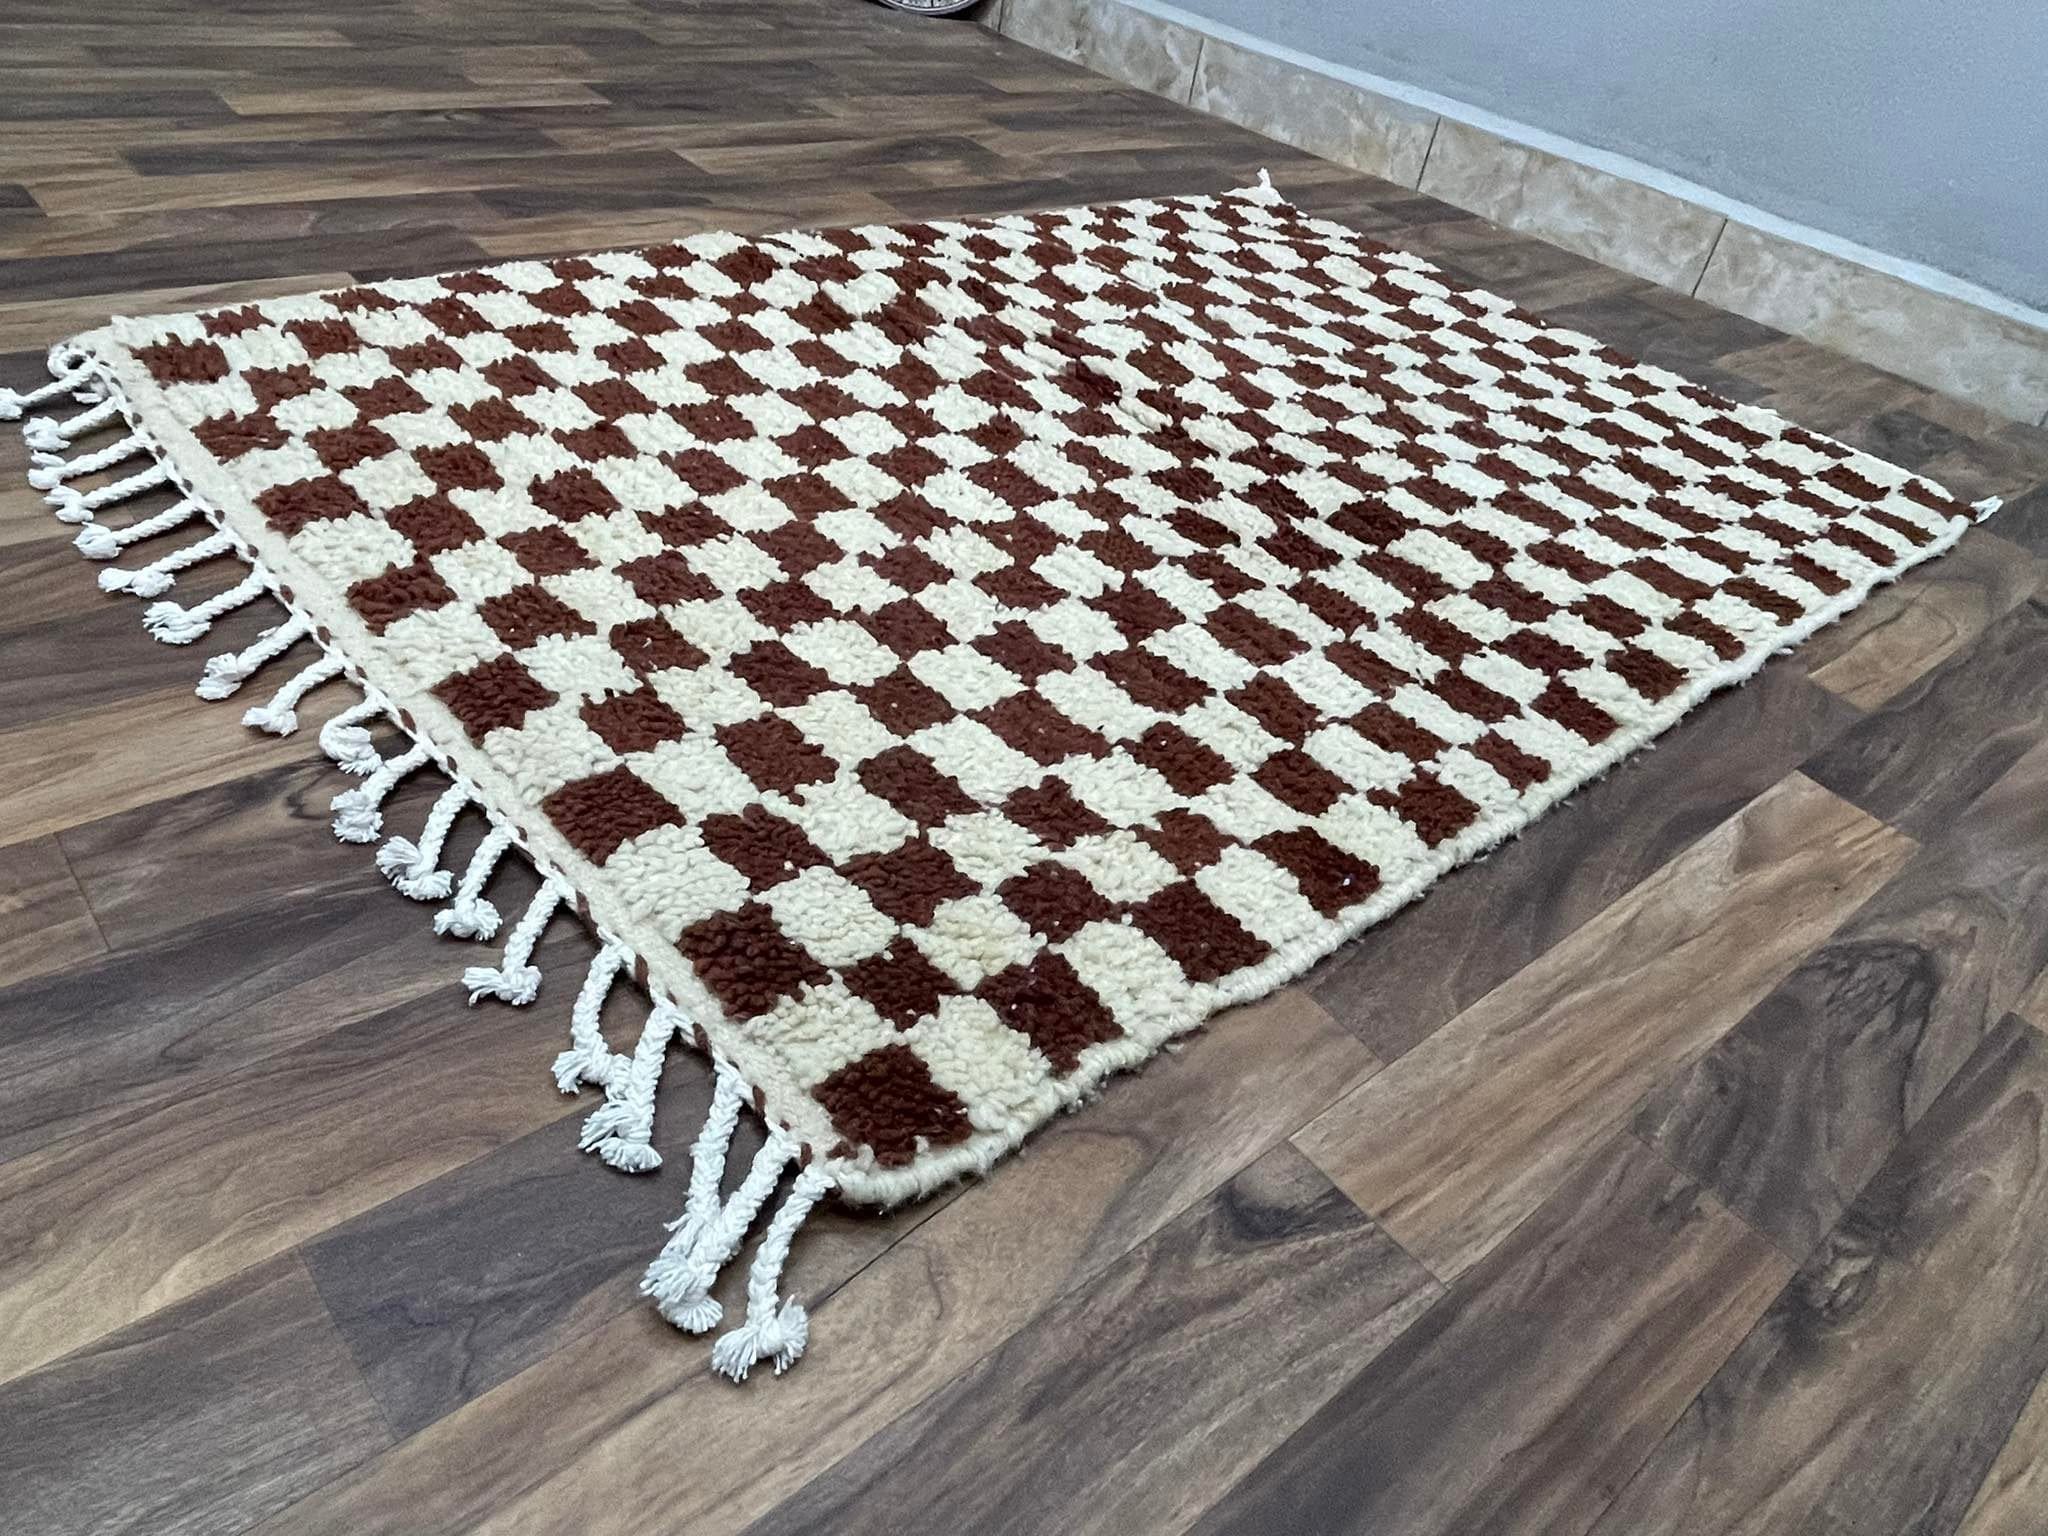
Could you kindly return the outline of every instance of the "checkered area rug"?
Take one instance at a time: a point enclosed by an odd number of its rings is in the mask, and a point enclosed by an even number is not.
[[[988,220],[690,240],[632,253],[528,262],[185,316],[121,321],[77,347],[149,451],[322,653],[454,778],[464,798],[385,862],[397,880],[446,896],[432,859],[451,816],[474,801],[588,918],[608,947],[833,1189],[890,1202],[989,1163],[1049,1117],[1228,1003],[1265,993],[1642,744],[1701,699],[1955,539],[1969,512],[1927,481],[1620,355],[1256,189]],[[651,1085],[668,1037],[629,1058],[597,1042],[590,1007],[563,1084]],[[56,487],[101,554],[120,546],[75,485]],[[517,953],[483,987],[531,997]],[[336,825],[375,833],[374,801],[358,794]],[[210,613],[166,605],[160,637]]]

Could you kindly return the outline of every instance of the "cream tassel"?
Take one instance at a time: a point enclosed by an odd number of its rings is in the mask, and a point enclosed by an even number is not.
[[[120,416],[120,401],[110,397],[63,421],[47,416],[34,417],[25,423],[23,434],[25,443],[31,451],[58,453],[82,436],[114,422]]]
[[[278,690],[266,704],[249,708],[241,718],[244,725],[280,736],[292,734],[298,727],[296,707],[313,688],[341,674],[345,665],[339,656],[324,655],[304,668]]]
[[[673,1235],[663,1252],[688,1253],[718,1214],[728,1152],[748,1090],[741,1073],[727,1061],[715,1057],[713,1094],[700,1135],[692,1149],[691,1173],[684,1214],[666,1227]]]
[[[578,1145],[595,1153],[610,1166],[628,1172],[647,1172],[659,1167],[663,1160],[651,1146],[656,1094],[668,1044],[686,1022],[681,1011],[666,1003],[655,1005],[631,1058],[614,1060],[606,1088],[608,1102],[592,1113],[582,1129]]]
[[[87,558],[101,560],[113,558],[130,545],[180,527],[199,513],[198,502],[188,497],[163,510],[118,530],[94,523],[83,527],[74,539],[74,547]],[[113,573],[103,573],[101,585],[106,586],[105,576]]]
[[[102,571],[98,578],[98,586],[108,593],[127,592],[142,598],[154,598],[174,586],[174,573],[218,556],[233,553],[235,546],[232,537],[224,531],[217,531],[133,571],[111,569]]]
[[[303,618],[294,615],[281,624],[263,632],[255,642],[240,652],[214,656],[207,661],[202,679],[195,690],[200,698],[218,700],[231,696],[242,684],[265,664],[283,654],[301,639],[310,634],[311,625]]]
[[[496,866],[513,841],[510,830],[493,825],[474,853],[450,905],[435,915],[434,926],[436,933],[486,941],[495,936],[501,922],[500,913],[481,894]]]
[[[362,722],[375,718],[386,711],[385,700],[373,691],[366,690],[363,700],[331,718],[321,729],[318,739],[321,750],[345,773],[362,776],[374,773],[382,765],[382,758],[376,751],[369,732]]]
[[[150,466],[124,479],[101,486],[88,493],[81,493],[70,485],[58,486],[46,498],[59,521],[74,524],[90,524],[97,511],[127,500],[168,482],[171,477],[167,465],[153,462]]]
[[[33,466],[26,477],[34,489],[49,492],[76,478],[110,468],[147,451],[147,442],[140,433],[131,433],[116,442],[68,460],[48,451],[37,451],[31,454]]]
[[[565,897],[564,890],[551,879],[546,879],[510,936],[498,967],[468,967],[462,977],[472,1005],[488,995],[516,1005],[528,1004],[536,997],[542,981],[541,971],[529,962],[543,930]]]
[[[571,1012],[571,1047],[557,1056],[552,1071],[560,1092],[573,1095],[582,1081],[604,1086],[611,1080],[615,1058],[601,1034],[601,1010],[617,975],[628,961],[627,951],[618,944],[606,941],[592,961]]]
[[[367,844],[377,839],[383,819],[378,808],[399,781],[431,760],[431,754],[425,744],[417,744],[384,762],[360,786],[337,794],[331,802],[334,835],[339,841]]]
[[[785,1130],[773,1128],[742,1183],[707,1222],[699,1224],[688,1221],[650,1265],[641,1282],[642,1293],[652,1297],[663,1316],[683,1330],[699,1334],[715,1327],[722,1316],[722,1306],[709,1294],[716,1277],[744,1241],[745,1234],[774,1189],[784,1167],[798,1155],[798,1146]],[[694,1241],[685,1244],[683,1239],[693,1233]]]
[[[0,388],[0,421],[19,421],[28,409],[59,398],[90,382],[83,352],[60,343],[49,352],[49,369],[54,376],[48,383],[28,391]],[[58,361],[59,356],[66,353],[79,360],[67,367]]]
[[[471,799],[470,787],[459,782],[450,785],[432,807],[424,824],[418,844],[397,835],[387,840],[375,855],[378,867],[401,893],[415,900],[430,901],[446,899],[452,886],[453,874],[439,868],[440,855],[456,818]]]
[[[167,602],[154,603],[144,612],[144,626],[149,634],[162,643],[182,645],[191,643],[207,633],[214,620],[266,594],[268,586],[260,574],[252,571],[243,580],[225,591],[188,608]]]
[[[832,1179],[816,1161],[801,1169],[759,1244],[747,1285],[747,1308],[742,1326],[718,1338],[712,1349],[712,1367],[735,1382],[744,1382],[751,1367],[764,1359],[772,1360],[775,1375],[783,1374],[803,1353],[808,1341],[808,1318],[805,1308],[795,1299],[778,1298],[780,1279],[793,1238],[818,1201],[832,1186]]]

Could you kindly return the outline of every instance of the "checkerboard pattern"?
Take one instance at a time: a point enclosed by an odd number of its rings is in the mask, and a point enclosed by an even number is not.
[[[751,1076],[769,1113],[884,1194],[988,1158],[1220,1005],[1270,988],[1634,748],[1701,696],[1951,538],[1968,514],[1934,485],[1570,333],[1257,190],[974,221],[691,240],[644,251],[496,267],[116,327],[113,337],[232,492],[223,511],[287,569],[296,598],[525,833]]]

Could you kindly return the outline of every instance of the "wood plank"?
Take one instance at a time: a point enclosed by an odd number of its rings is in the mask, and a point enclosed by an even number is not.
[[[1320,1407],[1438,1297],[1438,1285],[1298,1154],[1283,1144],[1078,1291],[1070,1293],[952,1383],[872,1436],[859,1451],[747,1528],[748,1536],[959,1531],[1099,1533],[1180,1530]]]
[[[785,1283],[812,1308],[811,1350],[798,1369],[774,1383],[774,1433],[764,1441],[759,1418],[732,1410],[732,1385],[710,1373],[702,1344],[684,1346],[645,1306],[631,1309],[276,1518],[274,1536],[346,1535],[398,1525],[414,1536],[485,1529],[494,1513],[512,1529],[576,1529],[601,1505],[610,1536],[639,1531],[707,1536],[738,1530],[1013,1334],[1055,1297],[1081,1286],[1265,1152],[1376,1062],[1303,994],[1291,990],[1215,1021],[1201,1044],[1113,1084],[1087,1115],[1056,1121],[996,1180],[973,1185],[891,1247],[877,1238],[850,1269],[814,1258],[819,1237],[840,1233],[867,1241],[874,1217],[812,1218],[794,1251]],[[721,1293],[735,1305],[738,1277],[728,1275]]]
[[[603,103],[606,98],[586,86],[574,83],[543,83],[514,86],[461,83],[446,85],[337,85],[275,89],[227,89],[218,94],[235,113],[245,115],[335,110],[380,111],[384,110],[447,111],[484,107],[544,107]]]
[[[1479,1259],[1555,1189],[1657,1083],[1701,1053],[1900,866],[1911,842],[1795,774],[1304,1128],[1294,1141],[1343,1189],[1441,1277],[1451,1278]]]
[[[141,1113],[91,1127],[0,1165],[0,1229],[13,1237],[0,1251],[0,1380],[8,1379],[150,1314],[566,1113],[547,1068],[566,1035],[565,1003],[576,977],[559,967],[539,1006],[475,1013],[454,985],[323,1035],[298,1049],[265,1058]]]
[[[1449,874],[1414,906],[1341,948],[1310,973],[1307,983],[1320,1002],[1385,1060],[1394,1059],[1563,940],[1748,804],[1857,719],[1854,711],[1805,680],[1796,664],[1781,660],[1768,665],[1749,685],[1715,695],[1659,740],[1654,750],[1636,754],[1490,854]]]
[[[2048,605],[2034,598],[1989,626],[1966,654],[1927,673],[1808,762],[1806,772],[1818,782],[1882,820],[1918,837],[1948,824],[2048,733]]]
[[[364,849],[335,842],[327,833],[327,803],[341,777],[324,761],[235,782],[71,831],[63,841],[101,932],[112,935],[114,954],[0,992],[0,1160],[101,1123],[126,1119],[351,1023],[452,986],[477,949],[432,933],[426,908],[395,899]],[[387,825],[409,829],[424,819],[436,776],[421,774],[387,801]],[[507,861],[489,890],[512,914],[521,911],[538,883],[521,861]],[[467,817],[457,823],[452,855],[459,861],[481,833]],[[567,923],[546,951],[575,962]]]
[[[161,286],[124,292],[96,292],[84,285],[72,296],[35,300],[11,300],[0,307],[0,352],[46,348],[54,342],[105,324],[111,315],[143,315],[173,313],[231,305],[251,300],[342,287],[353,281],[347,272],[319,271],[232,282]],[[12,281],[6,276],[9,263],[0,263],[0,281]],[[26,385],[41,381],[19,380]]]
[[[2039,1326],[2048,1292],[2048,1039],[2009,1018],[1984,1043],[1604,1516],[1595,1536],[1668,1536],[1737,1530],[1830,1533],[1952,1530],[1963,1515],[2048,1363],[2048,1330]]]
[[[70,970],[107,953],[108,947],[57,840],[45,837],[0,848],[0,994],[33,977]]]
[[[33,1374],[0,1387],[0,1471],[10,1529],[42,1535],[233,1536],[381,1449],[391,1439],[300,1262],[286,1254]]]
[[[605,1168],[577,1147],[584,1116],[600,1099],[590,1092],[574,1105],[576,1112],[337,1226],[305,1246],[303,1256],[388,1423],[399,1436],[415,1433],[559,1349],[579,1349],[581,1337],[610,1320],[647,1311],[637,1283],[678,1208],[680,1182],[689,1176],[688,1146],[709,1107],[712,1077],[699,1057],[673,1056],[657,1097],[657,1142],[672,1158],[666,1177],[629,1177]],[[605,1021],[608,1038],[623,1047],[636,1038],[647,1011],[644,999],[614,993]],[[729,1166],[746,1167],[764,1137],[757,1121],[748,1116],[736,1133]],[[683,1355],[688,1369],[701,1367],[700,1346],[657,1334],[644,1347]],[[803,1265],[812,1274],[814,1234],[807,1232]],[[480,1256],[486,1263],[450,1263],[450,1254]],[[937,1207],[910,1213],[919,1221]]]
[[[0,731],[0,845],[41,837],[80,823],[302,759],[309,743],[250,731],[239,724],[239,710],[196,700],[188,687],[139,695],[110,711]]]
[[[1814,952],[1699,1061],[1652,1097],[1636,1120],[1637,1131],[1795,1257],[1807,1255],[2048,960],[2048,743],[2030,752],[1949,826],[1940,841],[1919,850],[1887,887]]]
[[[169,175],[37,179],[31,183],[37,202],[51,215],[103,212],[145,212],[277,202],[283,198],[390,197],[410,194],[556,184],[568,178],[605,186],[625,179],[635,185],[658,184],[680,189],[702,186],[708,178],[683,157],[662,150],[624,155],[578,155],[557,149],[552,155],[450,158],[445,156]]]
[[[1866,603],[1814,638],[1802,652],[1814,681],[1864,711],[1877,709],[1936,666],[1965,650],[1983,630],[2035,594],[2045,569],[2029,552],[1980,526],[1966,535],[1947,556],[1911,570],[1899,582],[1879,589]]]
[[[1782,1288],[1791,1263],[1625,1132],[1610,1139],[1510,1236],[1192,1528],[1205,1536],[1231,1532],[1399,1533],[1409,1536],[1582,1532]]]

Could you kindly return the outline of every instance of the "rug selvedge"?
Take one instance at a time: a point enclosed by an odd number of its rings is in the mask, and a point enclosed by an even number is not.
[[[451,936],[494,939],[490,871],[515,846],[546,878],[495,964],[465,971],[472,998],[535,999],[534,943],[564,902],[599,935],[556,1081],[605,1089],[583,1143],[626,1172],[653,1169],[653,1093],[673,1038],[714,1058],[717,1091],[694,1152],[689,1204],[643,1287],[679,1327],[715,1327],[711,1285],[790,1169],[796,1176],[758,1247],[745,1320],[714,1351],[728,1375],[801,1354],[808,1320],[776,1291],[788,1243],[817,1198],[899,1201],[990,1163],[1046,1119],[1225,1005],[1267,992],[1644,743],[1688,709],[1960,536],[1969,511],[1920,478],[1623,357],[1256,190],[997,219],[743,239],[716,233],[645,251],[500,267],[109,327],[52,350],[53,384],[19,404],[76,396],[84,411],[29,423],[35,480],[101,560],[202,517],[214,531],[138,571],[107,570],[101,585],[157,598],[186,566],[234,553],[251,574],[213,600],[146,611],[156,638],[189,644],[225,611],[268,595],[288,616],[243,653],[209,661],[199,693],[219,698],[304,641],[318,654],[246,720],[285,733],[310,689],[345,678],[364,698],[321,730],[322,748],[363,783],[336,798],[336,836],[376,842],[389,789],[431,763],[452,779],[416,838],[386,838],[378,866]],[[597,1027],[606,992],[628,973],[656,1002],[635,1048],[615,1053]],[[720,1187],[733,1124],[749,1101],[771,1126],[768,1142],[731,1196]],[[452,825],[479,810],[492,828],[462,874],[439,864]],[[97,514],[167,483],[181,500],[118,531]],[[382,758],[365,726],[390,717],[411,745]],[[147,467],[87,492],[76,483],[140,457]]]

